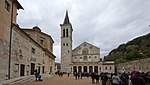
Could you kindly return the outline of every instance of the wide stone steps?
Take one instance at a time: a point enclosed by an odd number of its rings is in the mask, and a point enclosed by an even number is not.
[[[25,77],[16,78],[9,80],[0,81],[0,85],[6,84],[10,84],[21,83],[33,81],[35,81],[35,75],[30,75],[32,76],[23,76]],[[41,77],[42,75],[43,79],[50,77],[52,77],[52,75],[46,75],[42,74]]]

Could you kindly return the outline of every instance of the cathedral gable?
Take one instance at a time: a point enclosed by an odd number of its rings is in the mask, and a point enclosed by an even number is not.
[[[85,55],[92,54],[100,54],[100,48],[97,47],[93,45],[86,42],[83,42],[82,44],[77,47],[73,50],[73,55],[77,55],[81,54]]]

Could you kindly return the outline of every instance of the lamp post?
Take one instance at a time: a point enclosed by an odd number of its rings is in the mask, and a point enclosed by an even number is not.
[[[11,52],[12,40],[12,33],[13,21],[13,6],[15,2],[14,0],[13,0],[11,10],[11,21],[10,26],[11,24],[10,29],[10,36],[9,40],[10,38],[9,49],[9,61],[8,65],[9,63],[8,68],[8,79],[10,79],[11,78],[10,73],[11,68],[10,70],[11,66]]]

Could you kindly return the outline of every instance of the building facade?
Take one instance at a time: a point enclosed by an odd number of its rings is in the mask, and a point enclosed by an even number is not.
[[[11,49],[10,51],[9,47],[10,49],[10,44],[11,34],[9,33],[12,33],[12,23],[16,24],[16,18],[17,10],[22,9],[23,9],[23,8],[17,0],[0,0],[0,68],[1,66],[0,71],[0,80],[3,79],[8,79],[8,76],[10,79],[9,74],[10,76],[10,71],[9,66],[12,65],[8,62],[10,62],[9,58],[10,59],[9,57]]]
[[[85,42],[84,42],[80,45],[74,49],[72,51],[72,35],[73,29],[71,24],[69,20],[68,12],[66,12],[65,18],[63,24],[59,25],[61,26],[61,71],[64,72],[68,73],[81,72],[91,73],[94,72],[99,73],[103,72],[114,73],[115,68],[114,66],[114,62],[102,62],[102,59],[100,59],[100,48],[97,47],[89,43]]]
[[[61,64],[59,63],[55,63],[55,70],[54,72],[56,75],[59,71],[60,73],[61,68]]]
[[[46,55],[42,57],[45,57],[43,61],[45,62],[43,62],[45,66],[44,65],[45,72],[50,73],[48,72],[53,73],[54,71],[55,62],[54,64],[55,60],[55,55],[53,53],[53,44],[54,42],[51,36],[40,31],[42,30],[37,26],[34,26],[33,29],[26,28],[22,28],[23,31],[29,35],[27,36],[29,36],[35,41],[42,47],[44,48],[45,53],[42,55]]]
[[[31,29],[23,29],[19,27],[16,22],[17,14],[17,9],[23,9],[23,8],[17,0],[1,0],[0,3],[0,23],[0,62],[0,81],[3,80],[11,79],[26,76],[34,75],[34,70],[37,69],[39,73],[44,74],[49,74],[51,71],[53,74],[55,65],[54,66],[55,56],[53,53],[53,44],[54,42],[51,36],[42,32],[41,32],[40,28],[36,26]]]

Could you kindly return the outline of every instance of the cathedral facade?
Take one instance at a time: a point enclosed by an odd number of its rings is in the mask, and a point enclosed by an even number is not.
[[[67,73],[81,72],[90,73],[94,72],[97,73],[106,72],[110,73],[114,73],[115,68],[114,66],[114,62],[112,61],[107,62],[103,62],[101,58],[100,57],[100,48],[97,47],[87,42],[83,42],[82,44],[78,46],[74,49],[72,51],[72,35],[73,29],[71,24],[69,20],[68,12],[66,12],[65,18],[63,24],[59,25],[61,26],[61,71]]]

